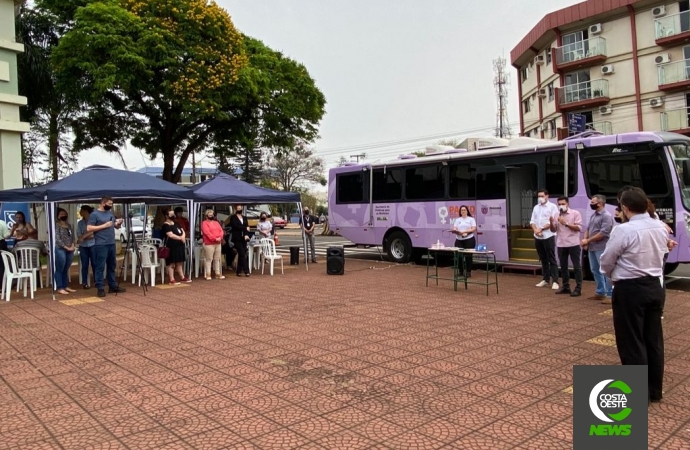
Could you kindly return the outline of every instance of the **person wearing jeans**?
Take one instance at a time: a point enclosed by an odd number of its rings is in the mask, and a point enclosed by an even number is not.
[[[88,289],[90,287],[89,282],[89,266],[91,266],[95,280],[96,269],[94,249],[95,241],[93,234],[93,232],[87,232],[87,225],[90,214],[93,212],[93,207],[86,205],[82,205],[80,212],[82,218],[77,224],[77,241],[79,245],[79,250],[81,266],[81,273],[82,285],[84,289]]]
[[[588,299],[599,300],[604,304],[611,304],[611,299],[613,288],[609,278],[602,274],[600,270],[600,259],[606,247],[614,222],[613,216],[605,210],[606,197],[602,195],[594,195],[590,201],[590,207],[594,212],[589,221],[588,226],[581,244],[583,249],[588,252],[589,263],[596,285],[595,295]]]
[[[221,243],[223,239],[224,232],[219,222],[215,219],[215,215],[213,209],[208,209],[205,214],[205,219],[201,225],[201,229],[203,240],[205,271],[205,276],[206,280],[211,280],[211,268],[212,262],[215,267],[216,273],[216,278],[221,279],[225,278],[221,273],[220,259],[221,255]]]
[[[68,216],[66,210],[58,207],[57,214],[58,222],[56,227],[55,256],[55,270],[54,277],[56,290],[60,294],[66,295],[76,291],[68,287],[69,272],[73,259],[75,249],[72,227],[67,221]]]
[[[553,290],[559,290],[558,279],[558,265],[555,254],[556,244],[556,239],[555,226],[558,215],[558,208],[552,203],[548,202],[548,191],[544,189],[538,190],[538,204],[534,207],[530,222],[530,224],[534,232],[535,245],[542,267],[543,280],[536,285],[538,287],[544,287],[550,284]]]
[[[556,224],[557,239],[556,237],[557,250],[561,268],[562,286],[555,294],[568,294],[573,297],[581,296],[582,281],[582,277],[580,237],[580,233],[582,222],[581,214],[576,210],[569,208],[569,199],[561,196],[558,200],[559,215]],[[575,288],[572,292],[570,288],[569,258],[572,263],[575,274],[575,280],[576,284]]]
[[[124,219],[116,219],[111,211],[113,204],[113,198],[106,196],[101,199],[99,208],[94,210],[90,215],[87,224],[87,232],[93,232],[95,243],[93,249],[96,264],[95,281],[99,297],[105,297],[104,282],[106,277],[110,293],[124,293],[126,289],[118,286],[115,275],[116,269],[116,259],[115,228],[119,229],[122,225]]]

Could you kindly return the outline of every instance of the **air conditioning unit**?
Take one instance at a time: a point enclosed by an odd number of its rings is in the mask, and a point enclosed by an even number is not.
[[[538,96],[541,98],[546,98],[547,96],[547,90],[546,88],[542,88],[538,90]]]
[[[549,124],[550,123],[546,122],[541,125],[541,130],[545,132],[547,132],[549,129]]]
[[[599,113],[602,115],[608,115],[612,113],[612,107],[610,106],[601,106],[599,109]]]
[[[663,106],[664,102],[664,101],[663,97],[658,97],[650,99],[649,103],[652,108],[657,108]]]
[[[598,23],[600,24],[595,24],[590,26],[589,29],[589,34],[592,35],[597,35],[601,33],[603,29],[602,26],[602,24]]]
[[[658,64],[663,64],[667,63],[671,61],[671,54],[669,53],[664,53],[666,54],[661,54],[656,56],[655,59],[655,63]]]
[[[545,62],[545,58],[543,54],[540,54],[536,56],[534,60],[535,64],[539,65],[543,65]]]
[[[601,73],[604,75],[608,75],[614,73],[614,65],[610,64],[609,65],[605,65],[601,67]]]
[[[655,18],[657,18],[662,17],[666,15],[666,9],[664,5],[662,5],[652,9],[652,13]]]

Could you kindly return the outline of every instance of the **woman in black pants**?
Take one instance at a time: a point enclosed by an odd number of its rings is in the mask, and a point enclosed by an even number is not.
[[[236,205],[235,208],[236,213],[230,217],[229,224],[231,228],[231,240],[238,255],[238,261],[236,271],[237,276],[240,277],[243,271],[246,277],[250,276],[248,263],[247,242],[249,239],[249,226],[246,217],[242,215],[243,207],[240,205]]]
[[[466,249],[475,249],[476,245],[475,233],[476,231],[476,221],[471,215],[467,206],[464,205],[460,207],[460,217],[454,220],[452,232],[457,235],[455,243],[455,247]],[[473,259],[471,254],[463,254],[467,277],[471,277],[471,274]]]

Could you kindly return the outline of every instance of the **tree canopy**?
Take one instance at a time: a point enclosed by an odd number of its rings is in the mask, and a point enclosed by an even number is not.
[[[241,157],[242,153],[266,146],[286,146],[297,139],[309,141],[317,137],[317,126],[324,113],[325,99],[304,66],[267,47],[259,41],[242,35],[235,27],[226,11],[214,3],[202,0],[110,0],[64,2],[56,0],[43,0],[40,4],[60,18],[64,32],[52,56],[60,85],[85,108],[83,116],[73,123],[75,149],[81,150],[99,147],[109,151],[118,151],[129,141],[152,158],[161,156],[164,163],[163,179],[178,182],[191,152],[205,150],[213,152],[217,159]]]

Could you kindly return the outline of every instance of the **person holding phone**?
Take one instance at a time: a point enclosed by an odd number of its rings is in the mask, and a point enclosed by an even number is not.
[[[123,219],[116,219],[111,211],[113,206],[113,200],[110,196],[105,196],[101,199],[99,207],[90,214],[87,224],[87,232],[93,232],[95,241],[94,246],[94,252],[96,264],[95,278],[95,282],[98,292],[98,297],[105,297],[104,283],[106,278],[108,284],[110,293],[124,293],[126,289],[118,286],[115,275],[116,271],[116,256],[115,229],[119,229],[122,225]]]

